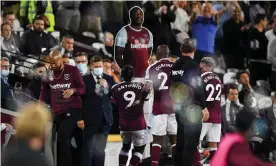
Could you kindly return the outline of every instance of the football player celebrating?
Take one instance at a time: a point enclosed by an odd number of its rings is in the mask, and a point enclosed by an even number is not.
[[[120,67],[127,65],[131,65],[134,69],[135,75],[134,77],[139,78],[144,81],[145,72],[148,66],[148,60],[151,54],[153,45],[153,38],[152,34],[149,30],[142,26],[144,19],[144,14],[142,9],[138,6],[134,6],[129,10],[130,24],[126,25],[120,30],[116,36],[115,41],[115,51],[114,53],[116,61]]]
[[[134,74],[134,70],[132,66],[128,65],[122,69],[121,74],[124,80],[124,82],[117,84],[113,86],[111,92],[112,96],[115,101],[118,108],[119,116],[119,123],[123,145],[119,157],[119,166],[123,165],[125,166],[128,160],[128,153],[131,147],[131,143],[133,143],[134,147],[130,161],[130,165],[134,166],[138,166],[142,159],[145,146],[148,141],[148,134],[146,122],[143,113],[143,105],[149,93],[150,89],[150,84],[144,84],[140,82],[133,82]]]
[[[213,69],[215,65],[215,62],[213,58],[209,57],[205,57],[201,60],[200,65],[202,81],[205,91],[205,95],[206,101],[205,99],[206,106],[209,112],[209,119],[202,124],[202,128],[200,137],[200,141],[204,140],[205,135],[208,143],[210,154],[209,158],[211,159],[217,149],[217,143],[220,142],[221,132],[221,98],[222,86],[220,78],[212,72]]]
[[[150,80],[153,84],[154,94],[153,109],[152,113],[153,113],[152,129],[153,139],[152,149],[151,166],[158,166],[160,158],[160,151],[164,136],[166,136],[167,132],[169,133],[170,137],[170,142],[172,146],[172,149],[174,149],[176,142],[177,124],[174,112],[172,108],[172,100],[170,96],[171,77],[170,74],[173,66],[173,62],[169,60],[168,55],[169,57],[169,50],[168,46],[164,45],[158,46],[156,55],[158,61],[155,63],[149,66],[146,72],[146,80]]]

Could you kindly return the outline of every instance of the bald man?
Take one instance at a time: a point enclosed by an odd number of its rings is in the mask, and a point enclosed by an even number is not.
[[[154,95],[153,108],[152,112],[153,116],[152,121],[151,131],[153,135],[152,153],[151,162],[151,166],[158,166],[160,158],[160,152],[162,145],[164,137],[168,134],[170,138],[170,141],[172,149],[172,155],[174,158],[174,151],[176,143],[177,124],[174,112],[172,108],[172,100],[170,96],[171,77],[170,75],[172,68],[174,62],[170,61],[169,57],[169,50],[168,46],[164,45],[158,46],[156,54],[157,58],[157,62],[149,66],[146,72],[146,79],[153,82]]]
[[[50,103],[52,107],[52,111],[54,116],[54,122],[58,135],[58,147],[61,155],[58,156],[59,166],[71,166],[72,164],[70,146],[69,142],[73,132],[77,125],[77,123],[81,118],[82,113],[80,109],[82,106],[81,95],[84,94],[85,86],[81,74],[75,66],[68,65],[63,63],[61,55],[59,51],[55,50],[50,53],[49,57],[50,65],[50,70],[48,73],[48,78],[42,81],[42,86],[39,100],[46,103]]]

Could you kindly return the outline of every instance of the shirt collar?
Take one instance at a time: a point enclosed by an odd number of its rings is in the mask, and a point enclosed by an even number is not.
[[[213,72],[205,72],[201,74],[201,78],[202,77],[208,74],[211,74]]]

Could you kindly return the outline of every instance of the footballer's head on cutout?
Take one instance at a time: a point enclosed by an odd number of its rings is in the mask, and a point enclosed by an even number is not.
[[[144,20],[144,14],[143,10],[139,7],[137,6],[132,7],[129,11],[130,23],[130,24],[136,26],[141,26]]]

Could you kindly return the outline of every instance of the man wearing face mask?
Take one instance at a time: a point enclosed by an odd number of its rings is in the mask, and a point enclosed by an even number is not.
[[[12,99],[14,98],[8,82],[9,68],[9,59],[5,57],[2,57],[1,60],[1,98],[5,98]]]
[[[75,57],[74,59],[77,67],[79,70],[82,76],[86,75],[84,74],[89,74],[88,65],[88,61],[87,57],[88,57],[87,53],[83,52],[78,52]]]
[[[39,62],[37,63],[33,66],[33,70],[34,74],[32,79],[30,83],[28,84],[27,88],[28,90],[31,94],[31,96],[38,100],[40,95],[41,82],[46,73],[46,69],[47,70],[44,64]]]
[[[29,54],[37,56],[37,57],[40,56],[43,51],[48,50],[56,45],[56,41],[55,40],[51,35],[44,32],[45,28],[44,25],[45,23],[42,16],[36,16],[36,17],[33,22],[33,29],[29,29],[22,34],[24,35],[21,36],[19,48],[20,52],[24,54]]]
[[[104,166],[105,156],[105,150],[107,139],[108,134],[113,120],[112,105],[111,106],[110,89],[115,83],[112,77],[108,75],[103,73],[103,59],[99,56],[96,55],[90,59],[90,69],[91,73],[83,76],[83,79],[86,86],[85,93],[82,98],[84,111],[83,120],[78,122],[78,127],[84,129],[84,141],[83,146],[84,150],[83,161],[83,166],[87,166],[92,164],[98,166]]]
[[[50,69],[47,73],[47,79],[42,81],[41,91],[39,100],[46,103],[50,103],[54,117],[54,125],[57,131],[57,136],[59,153],[57,162],[59,166],[70,166],[72,165],[70,145],[69,143],[74,130],[75,130],[78,121],[81,120],[82,112],[80,108],[82,107],[82,101],[80,96],[84,94],[85,90],[85,85],[78,69],[74,66],[68,65],[62,63],[62,57],[59,51],[56,50],[51,52],[49,56],[50,64]]]

